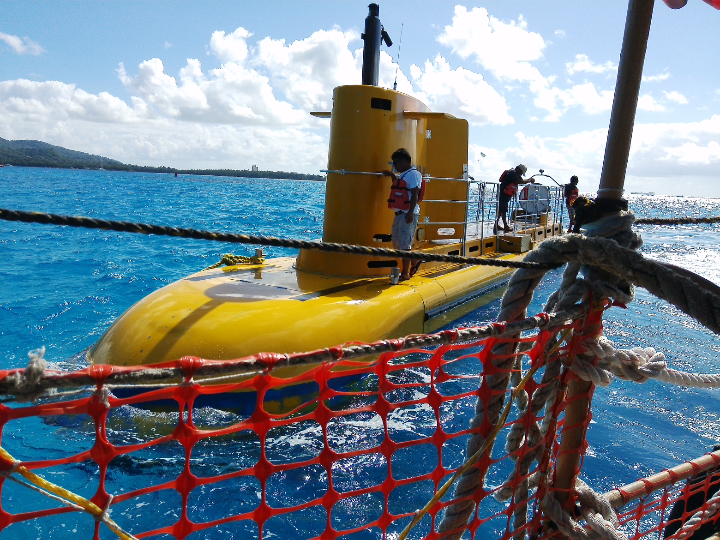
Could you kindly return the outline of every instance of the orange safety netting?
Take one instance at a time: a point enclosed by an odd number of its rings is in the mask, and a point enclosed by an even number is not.
[[[720,475],[717,470],[720,466],[720,455],[717,451],[622,488],[618,488],[613,495],[621,494],[623,500],[630,501],[617,509],[621,529],[630,538],[676,538],[683,524],[690,524],[693,516],[710,508],[713,504],[712,497],[720,491]],[[695,526],[688,531],[688,536],[695,538],[707,538],[720,527],[720,515],[712,512],[701,520],[696,519]]]
[[[521,338],[503,337],[440,346],[432,350],[415,349],[386,353],[370,361],[346,360],[309,367],[304,373],[283,379],[269,370],[240,382],[206,385],[191,381],[202,360],[189,357],[169,364],[184,369],[186,383],[157,388],[114,389],[106,401],[101,391],[110,372],[147,369],[93,366],[78,373],[94,377],[98,387],[75,399],[49,398],[36,405],[0,404],[1,444],[27,469],[91,500],[99,509],[110,509],[114,522],[137,538],[221,538],[244,535],[249,537],[332,538],[396,537],[464,461],[468,436],[476,431],[487,437],[493,427],[486,419],[471,429],[468,425],[478,399],[486,406],[492,395],[503,394],[508,403],[510,389],[492,390],[485,378],[498,372],[497,345],[509,342],[524,344],[522,370],[560,360],[566,365],[581,348],[586,328],[600,329],[601,310],[583,320]],[[485,480],[484,488],[464,498],[478,505],[467,528],[473,538],[512,538],[521,532],[554,535],[541,511],[540,501],[548,488],[544,482],[530,491],[528,501],[499,502],[493,497],[504,484],[514,488],[538,470],[553,479],[556,462],[566,453],[575,453],[578,463],[587,445],[561,450],[557,434],[562,431],[568,383],[575,377],[563,368],[556,399],[545,409],[552,414],[539,457],[529,471],[507,480],[526,454],[536,449],[523,446],[509,454],[502,445],[513,424],[530,425],[544,418],[513,406],[491,453],[477,461]],[[33,520],[46,530],[48,521],[75,527],[73,537],[111,538],[115,536],[87,514],[0,479],[0,530],[14,531]],[[451,489],[410,532],[409,538],[438,538],[437,529],[445,508],[459,502]],[[35,433],[48,432],[60,442],[50,455],[33,455]],[[575,332],[548,357],[545,345],[560,332],[572,328]],[[655,508],[644,502],[623,515],[623,522],[644,523],[644,508]],[[530,398],[542,387],[540,369],[524,387]],[[517,528],[513,516],[527,503],[528,521]],[[18,463],[2,458],[0,467],[6,474],[17,473]],[[590,421],[589,413],[582,422],[567,428],[585,431]],[[570,401],[592,398],[592,390],[571,397]],[[286,355],[262,355],[269,365]],[[646,528],[638,524],[634,537],[641,537]],[[251,399],[251,408],[232,406]],[[13,372],[0,372],[0,381]],[[663,495],[666,507],[673,498]]]

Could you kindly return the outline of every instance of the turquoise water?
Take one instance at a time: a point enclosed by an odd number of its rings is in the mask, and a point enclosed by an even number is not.
[[[29,350],[45,345],[47,358],[54,366],[71,369],[83,364],[82,352],[95,342],[122,312],[152,291],[218,261],[223,253],[252,254],[252,248],[219,243],[40,225],[0,222],[0,339],[0,368],[25,367]],[[322,235],[324,184],[316,182],[195,177],[11,167],[0,170],[1,207],[242,233],[313,239]],[[717,418],[720,402],[717,391],[668,387],[652,382],[640,385],[616,381],[609,389],[596,389],[584,476],[595,489],[605,490],[706,452],[720,437]],[[626,310],[614,309],[606,319],[606,334],[619,346],[652,346],[666,353],[672,368],[717,373],[718,340],[674,308],[638,289],[636,301]],[[708,225],[680,227],[640,227],[646,255],[688,268],[720,285],[720,227]],[[84,448],[83,425],[49,425],[29,422],[6,427],[2,443],[20,459],[60,457]],[[638,216],[720,215],[720,200],[665,197],[634,197],[629,202]],[[63,538],[84,537],[88,521],[72,515],[10,527],[1,538]],[[94,473],[77,466],[66,466],[52,474],[66,486],[90,497],[97,486],[86,477]],[[273,529],[279,534],[300,538],[319,533],[313,513],[300,520],[280,522]],[[240,467],[242,459],[227,449],[203,461],[201,449],[194,456],[203,467]],[[5,486],[2,503],[8,511],[27,510],[28,499],[19,488]],[[498,300],[456,322],[455,326],[480,324],[495,318],[499,307]],[[530,311],[539,312],[547,295],[558,285],[560,273],[553,271],[541,285]],[[152,474],[169,480],[180,472],[170,463],[177,452],[168,448],[165,464],[152,466]],[[136,472],[139,461],[129,468],[136,475],[129,479],[114,479],[119,490],[149,482]],[[246,485],[247,496],[231,508],[238,513],[255,498],[253,485]],[[163,519],[175,522],[171,508],[180,501],[160,500]],[[114,508],[113,516],[141,516],[139,507]],[[269,257],[292,255],[294,251],[265,247]],[[298,445],[278,443],[276,451],[296,454]],[[117,433],[118,441],[131,441],[134,433]],[[208,413],[208,423],[222,416],[218,411]],[[227,532],[192,538],[224,538]],[[207,511],[207,504],[198,503],[193,512]],[[57,446],[58,436],[66,442],[63,449]],[[459,424],[467,420],[458,414]]]

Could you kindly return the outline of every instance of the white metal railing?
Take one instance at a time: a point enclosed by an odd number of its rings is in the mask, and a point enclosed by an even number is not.
[[[448,222],[424,221],[422,225],[434,225],[463,226],[463,233],[461,238],[462,255],[466,257],[466,246],[468,234],[468,225],[476,225],[480,241],[480,255],[484,255],[485,223],[496,223],[498,216],[498,206],[499,182],[476,180],[468,174],[467,164],[463,169],[463,176],[458,178],[423,176],[426,181],[463,181],[467,183],[466,200],[423,200],[427,203],[467,204],[466,221]],[[542,169],[537,176],[550,178],[558,186],[548,186],[540,184],[526,184],[512,198],[508,206],[508,215],[512,217],[512,233],[530,226],[539,226],[543,215],[547,215],[547,222],[558,223],[562,229],[565,208],[563,202],[564,194],[561,186],[551,176],[546,175]],[[329,174],[379,176],[384,176],[379,172],[350,171],[345,169],[337,170],[321,170],[320,172]],[[547,194],[539,197],[538,192],[531,194],[528,189],[526,199],[521,198],[524,189],[529,186],[542,186]]]

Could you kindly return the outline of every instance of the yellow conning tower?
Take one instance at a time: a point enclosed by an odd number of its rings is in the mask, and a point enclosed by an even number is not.
[[[331,120],[323,241],[378,247],[391,247],[390,243],[379,243],[388,239],[394,216],[387,204],[391,182],[389,178],[368,174],[391,168],[390,155],[401,146],[410,152],[415,167],[425,176],[458,180],[431,181],[426,183],[425,202],[421,203],[420,223],[416,235],[416,242],[448,237],[448,227],[439,224],[465,222],[467,183],[463,178],[468,156],[468,122],[443,113],[435,113],[419,100],[400,92],[369,85],[338,86],[334,92]],[[297,260],[298,270],[329,275],[364,276],[388,275],[388,268],[376,265],[383,258],[305,250],[301,250]],[[458,238],[465,234],[464,225],[452,225],[449,237]],[[439,201],[456,201],[460,204],[443,204]]]

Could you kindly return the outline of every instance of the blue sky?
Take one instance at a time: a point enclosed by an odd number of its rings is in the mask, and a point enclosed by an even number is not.
[[[310,110],[328,110],[333,86],[359,83],[359,37],[369,2],[341,1],[78,1],[70,2],[3,2],[0,23],[0,138],[35,139],[136,164],[197,168],[248,168],[254,163],[262,169],[316,172],[326,166],[328,122],[309,117]],[[380,2],[380,18],[395,42],[382,57],[381,85],[390,86],[398,66],[400,90],[419,96],[434,109],[468,119],[471,125],[470,170],[476,177],[495,179],[503,169],[523,161],[532,172],[542,167],[561,180],[578,173],[583,190],[593,191],[598,184],[627,7],[626,1],[495,0],[490,2],[396,1]],[[673,10],[656,1],[626,188],[630,191],[720,196],[717,174],[720,158],[720,46],[717,40],[720,12],[699,0],[690,0],[684,9]],[[403,24],[399,67],[396,62]]]

